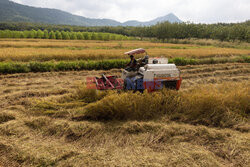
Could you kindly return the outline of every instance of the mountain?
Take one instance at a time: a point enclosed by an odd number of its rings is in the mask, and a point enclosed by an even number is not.
[[[80,16],[74,15],[71,14],[60,10],[54,9],[41,8],[37,8],[19,4],[8,0],[0,0],[0,22],[36,22],[41,23],[58,24],[71,25],[92,26],[106,26],[104,25],[112,26],[116,26],[122,24],[118,22],[110,19],[91,19]]]
[[[162,17],[159,17],[153,20],[145,22],[141,22],[133,20],[134,21],[128,21],[124,23],[123,24],[123,25],[128,26],[149,26],[154,25],[160,22],[170,21],[168,22],[172,23],[176,22],[178,23],[182,22],[179,18],[172,13],[171,13],[167,15]]]
[[[57,9],[40,8],[23,5],[7,0],[0,0],[0,22],[26,22],[45,23],[50,24],[67,25],[90,26],[146,26],[153,25],[159,22],[169,21],[170,22],[181,22],[181,20],[173,14],[172,13],[162,17],[157,18],[153,20],[146,22],[132,21],[128,21],[124,23],[119,22],[111,19],[98,19],[88,18],[71,14]]]

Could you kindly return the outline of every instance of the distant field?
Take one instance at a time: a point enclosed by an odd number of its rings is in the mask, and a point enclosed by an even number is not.
[[[6,40],[8,41],[0,40],[0,61],[38,61],[61,60],[83,60],[118,59],[127,59],[128,57],[122,54],[129,50],[139,48],[143,48],[147,49],[148,54],[153,57],[159,57],[161,56],[171,58],[179,57],[192,58],[211,58],[224,57],[228,58],[245,55],[250,55],[250,49],[245,49],[223,48],[211,46],[204,46],[185,44],[170,44],[156,43],[141,41],[73,41],[44,40],[25,40],[27,39],[19,40],[10,40]]]

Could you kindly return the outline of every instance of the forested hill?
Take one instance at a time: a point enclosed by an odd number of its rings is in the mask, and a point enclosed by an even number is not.
[[[57,24],[69,25],[90,26],[136,26],[153,25],[159,22],[169,21],[170,22],[181,22],[181,20],[173,14],[172,13],[162,17],[157,18],[151,21],[145,22],[134,21],[130,21],[123,23],[121,23],[117,21],[109,19],[93,19],[75,15],[70,14],[70,13],[55,9],[42,8],[38,8],[19,4],[8,0],[0,0],[0,22],[34,22],[38,23]]]

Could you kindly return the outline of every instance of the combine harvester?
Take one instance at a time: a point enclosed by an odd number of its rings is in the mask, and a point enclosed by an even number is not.
[[[99,77],[88,78],[87,82],[94,84],[94,88],[98,90],[117,89],[140,91],[148,90],[150,92],[166,88],[179,90],[181,83],[182,79],[180,76],[180,71],[175,64],[168,64],[168,58],[149,58],[145,49],[140,48],[124,53],[130,56],[132,63],[134,60],[133,56],[137,54],[141,54],[145,53],[144,58],[139,59],[133,64],[132,68],[130,63],[122,72],[122,79],[115,76],[106,76],[103,74],[100,79]]]

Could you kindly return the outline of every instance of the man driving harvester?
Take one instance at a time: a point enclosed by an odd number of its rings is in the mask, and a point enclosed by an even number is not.
[[[136,71],[137,62],[133,55],[130,55],[130,62],[127,64],[125,69],[128,71]]]

